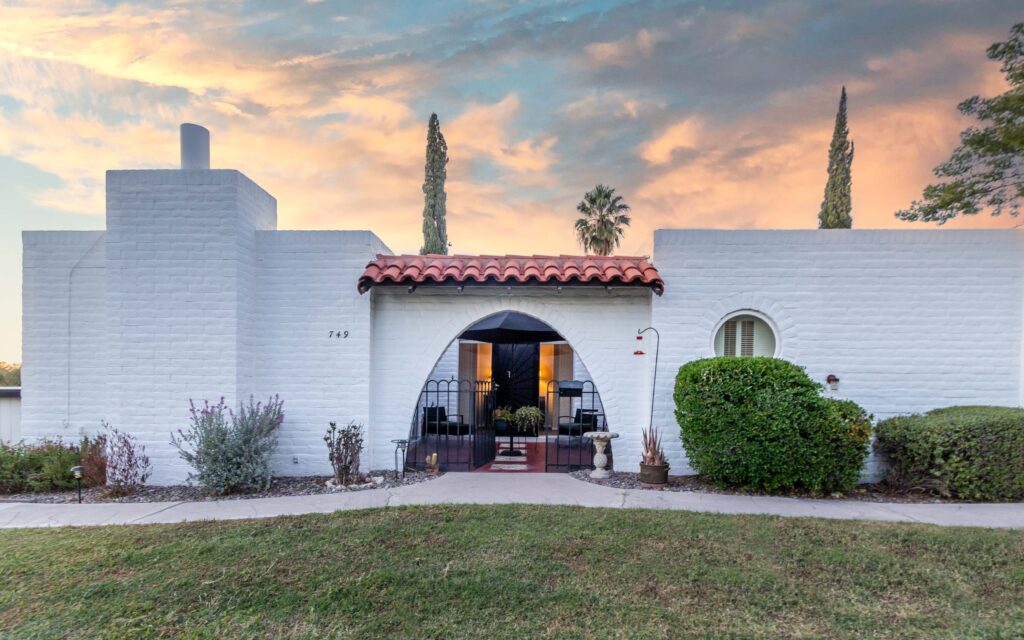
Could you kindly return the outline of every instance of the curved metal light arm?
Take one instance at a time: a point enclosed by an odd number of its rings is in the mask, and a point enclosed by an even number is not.
[[[660,334],[657,329],[652,326],[642,329],[638,329],[637,334],[638,338],[648,331],[652,331],[655,335],[657,339],[655,350],[655,355],[654,370],[652,382],[651,401],[651,407],[649,417],[649,430],[653,425],[653,413],[654,409],[656,385],[658,365],[658,360],[660,348]]]

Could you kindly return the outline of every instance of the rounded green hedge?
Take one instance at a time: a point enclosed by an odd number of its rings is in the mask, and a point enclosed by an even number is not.
[[[1024,409],[988,406],[957,406],[934,410],[928,413],[887,419],[877,424],[875,448],[888,464],[887,480],[896,486],[906,489],[925,489],[941,495],[970,500],[1024,500]]]
[[[802,489],[817,493],[849,489],[858,480],[866,455],[871,429],[869,416],[854,402],[832,400],[821,397],[819,385],[811,380],[801,368],[787,361],[768,357],[716,358],[693,361],[680,368],[676,380],[675,392],[676,416],[680,426],[682,441],[691,465],[700,474],[719,484],[771,492]]]

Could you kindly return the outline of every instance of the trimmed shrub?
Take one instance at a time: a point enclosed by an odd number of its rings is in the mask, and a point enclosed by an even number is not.
[[[675,392],[676,416],[681,429],[682,441],[691,465],[701,474],[717,484],[770,492],[802,489],[817,493],[849,489],[856,483],[865,459],[870,432],[870,417],[855,403],[821,398],[819,385],[811,380],[800,367],[780,359],[764,357],[714,358],[693,361],[680,368],[676,380]]]
[[[1024,409],[988,406],[957,406],[934,410],[924,414],[896,417],[879,422],[876,428],[875,449],[888,464],[887,481],[900,488],[926,490],[944,496],[970,500],[1024,500]]]
[[[271,456],[277,444],[277,431],[284,419],[281,400],[275,395],[265,406],[250,397],[247,405],[242,405],[238,413],[227,408],[223,398],[215,405],[205,402],[200,410],[190,400],[191,426],[186,430],[178,430],[177,438],[173,433],[170,441],[178,450],[181,457],[196,471],[188,476],[213,493],[222,494],[240,491],[263,490],[269,487],[272,480]]]

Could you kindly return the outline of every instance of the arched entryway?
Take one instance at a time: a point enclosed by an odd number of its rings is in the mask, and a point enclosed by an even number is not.
[[[407,465],[419,469],[435,463],[443,470],[515,472],[570,471],[592,465],[592,447],[586,432],[608,430],[608,419],[595,383],[579,355],[559,332],[542,320],[520,311],[506,310],[483,317],[460,332],[439,357],[422,388],[413,411],[408,438]]]
[[[650,400],[648,360],[634,355],[636,329],[650,324],[650,297],[641,290],[608,291],[591,289],[500,292],[492,288],[459,293],[450,289],[419,289],[412,293],[396,287],[374,289],[372,303],[370,377],[369,464],[393,465],[397,440],[409,438],[413,412],[424,385],[449,345],[477,321],[503,311],[519,311],[544,322],[564,337],[585,364],[600,395],[608,425],[621,436],[615,441],[615,462],[621,469],[640,464],[640,427],[646,423]]]

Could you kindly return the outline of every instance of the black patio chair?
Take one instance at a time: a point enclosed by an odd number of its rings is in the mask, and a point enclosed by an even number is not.
[[[423,422],[422,427],[424,435],[455,436],[459,437],[470,435],[470,426],[463,421],[463,417],[460,415],[455,416],[458,420],[449,420],[446,412],[446,408],[442,406],[433,406],[431,407],[425,407],[423,411]]]
[[[581,436],[586,432],[598,430],[599,420],[600,415],[597,410],[591,409],[581,409],[577,408],[574,416],[560,416],[558,424],[558,434],[561,436]]]

